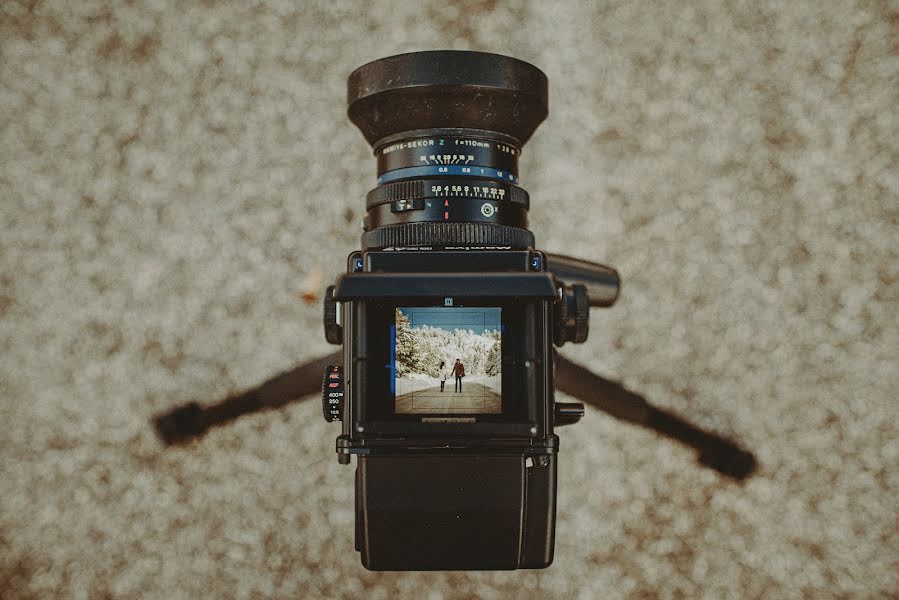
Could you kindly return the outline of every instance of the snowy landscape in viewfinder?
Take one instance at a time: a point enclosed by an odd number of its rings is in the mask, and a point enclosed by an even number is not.
[[[398,413],[500,413],[501,377],[501,309],[493,307],[402,307],[396,309],[395,354],[395,394]],[[455,392],[455,377],[451,374],[457,358],[464,366],[465,375],[462,381],[462,392]],[[446,379],[445,389],[440,390],[442,360]]]

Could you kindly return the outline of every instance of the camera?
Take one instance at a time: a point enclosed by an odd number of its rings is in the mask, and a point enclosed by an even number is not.
[[[537,250],[527,220],[531,198],[519,182],[518,161],[524,145],[548,113],[547,77],[535,66],[507,56],[467,51],[427,51],[379,59],[355,70],[348,78],[348,115],[373,149],[377,164],[377,186],[368,193],[360,250],[349,254],[347,269],[327,291],[323,305],[326,340],[343,346],[343,361],[325,367],[322,400],[325,419],[342,423],[336,446],[339,462],[347,465],[355,454],[355,547],[369,570],[496,569],[545,568],[553,561],[560,442],[554,428],[576,422],[584,413],[583,404],[554,401],[554,347],[587,340],[590,306],[612,306],[619,292],[619,278],[613,268]]]
[[[582,402],[556,402],[557,389],[624,423],[640,426],[696,450],[698,463],[738,482],[756,471],[756,456],[732,440],[702,428],[564,357],[555,348],[587,340],[590,308],[612,306],[621,283],[616,270],[592,262],[537,250],[526,220],[531,199],[519,183],[518,158],[524,145],[547,114],[547,79],[537,67],[509,57],[476,52],[436,51],[404,54],[375,61],[356,69],[348,80],[349,116],[372,146],[377,162],[378,185],[369,193],[360,250],[350,253],[346,270],[325,293],[324,304],[325,338],[342,347],[209,405],[191,401],[153,417],[153,426],[165,445],[183,444],[243,415],[277,408],[308,397],[320,387],[325,420],[342,422],[336,446],[339,463],[348,465],[355,454],[355,547],[369,570],[464,570],[546,568],[553,560],[560,444],[555,428],[577,422],[585,414]]]

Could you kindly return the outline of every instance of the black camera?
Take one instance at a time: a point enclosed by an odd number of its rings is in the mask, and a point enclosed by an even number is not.
[[[154,417],[153,424],[163,443],[180,445],[240,416],[276,408],[307,397],[321,385],[324,419],[343,421],[336,452],[342,465],[357,455],[355,547],[371,570],[546,568],[553,560],[559,439],[554,427],[577,422],[584,413],[584,404],[555,402],[554,389],[564,392],[621,421],[643,427],[697,450],[699,463],[740,482],[756,469],[756,457],[733,441],[706,430],[565,358],[553,347],[587,340],[590,307],[612,306],[620,290],[617,272],[603,265],[535,250],[533,234],[527,229],[528,195],[518,184],[517,160],[523,145],[547,114],[547,79],[538,68],[510,57],[474,52],[441,51],[404,54],[376,61],[355,70],[349,78],[349,115],[375,149],[379,185],[369,193],[361,251],[350,253],[347,271],[327,291],[324,304],[325,338],[343,349],[284,371],[259,385],[204,406],[194,400]]]
[[[529,194],[518,184],[518,159],[525,143],[547,114],[547,78],[538,68],[517,59],[479,52],[435,51],[404,54],[374,61],[351,73],[348,84],[349,116],[374,149],[379,184],[368,193],[361,251],[350,253],[347,271],[326,291],[325,329],[328,342],[343,345],[343,363],[326,367],[322,389],[325,419],[343,421],[337,447],[339,462],[347,465],[356,454],[356,547],[366,568],[374,570],[546,568],[553,560],[559,439],[554,427],[575,422],[584,414],[583,404],[554,401],[554,345],[586,341],[590,306],[610,306],[618,296],[619,276],[609,267],[538,251],[528,227]]]

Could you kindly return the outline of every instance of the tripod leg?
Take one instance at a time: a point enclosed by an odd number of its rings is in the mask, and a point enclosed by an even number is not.
[[[555,353],[555,383],[558,390],[573,396],[621,420],[639,425],[667,436],[699,451],[699,462],[733,479],[742,480],[749,476],[756,468],[756,459],[752,453],[742,449],[734,442],[711,432],[707,432],[672,413],[652,406],[643,397],[628,390],[618,383],[607,380]]]
[[[300,400],[321,389],[323,372],[328,365],[343,363],[342,350],[306,363],[276,376],[256,387],[226,398],[205,408],[195,402],[191,402],[153,418],[153,422],[160,439],[168,445],[180,444],[201,436],[211,427],[234,420],[243,415],[272,408],[283,406],[293,401]]]

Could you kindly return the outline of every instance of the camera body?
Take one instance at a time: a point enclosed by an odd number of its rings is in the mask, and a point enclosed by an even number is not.
[[[455,250],[376,251],[351,254],[347,273],[338,280],[328,301],[340,303],[340,330],[345,351],[343,431],[336,444],[341,458],[356,454],[356,547],[368,569],[503,569],[547,567],[552,560],[555,517],[557,435],[553,434],[552,329],[557,287],[541,252],[467,248]],[[484,337],[464,327],[493,317],[485,328],[500,332],[492,358],[492,385],[465,380],[459,391],[429,389],[403,393],[404,378],[397,372],[397,311],[445,327],[461,323],[462,344]],[[481,370],[472,363],[464,380]],[[439,336],[446,330],[424,324]]]
[[[377,160],[378,186],[368,193],[361,250],[349,255],[347,271],[328,288],[323,306],[327,341],[343,346],[343,362],[325,368],[322,397],[324,418],[343,422],[336,446],[340,464],[357,457],[355,545],[365,567],[375,570],[494,569],[546,568],[553,560],[559,439],[553,428],[575,422],[585,413],[581,403],[557,403],[554,399],[554,345],[587,340],[590,306],[611,306],[618,294],[618,276],[608,267],[538,251],[526,223],[530,197],[518,184],[517,163],[521,148],[547,114],[547,80],[539,69],[516,59],[477,52],[441,51],[405,54],[374,61],[354,71],[349,78],[349,115],[372,146]]]

